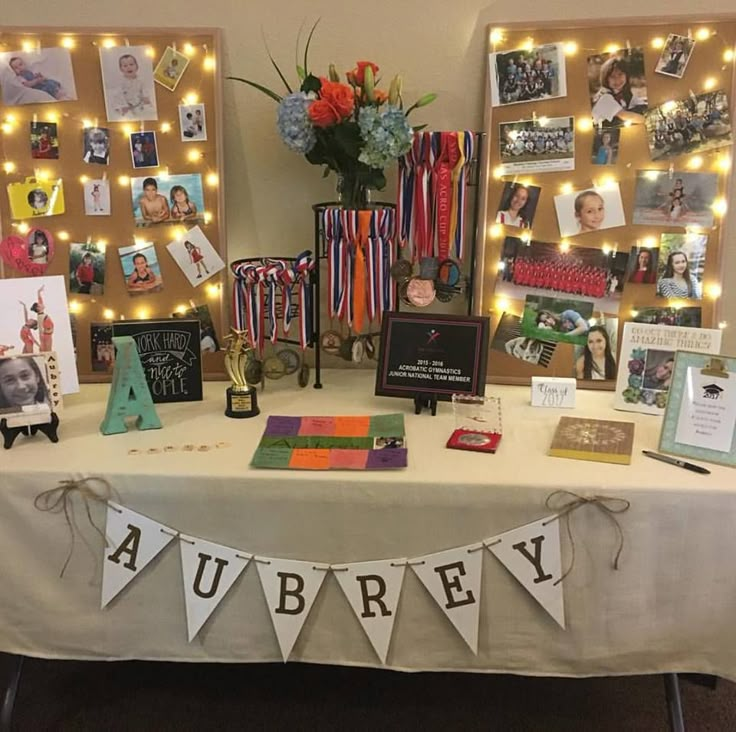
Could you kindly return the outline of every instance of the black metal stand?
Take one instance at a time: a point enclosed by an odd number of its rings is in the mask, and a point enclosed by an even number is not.
[[[663,675],[670,730],[673,732],[684,732],[685,730],[678,676],[676,673],[669,673]]]
[[[5,418],[0,421],[0,431],[4,439],[3,448],[10,449],[19,435],[33,436],[38,432],[45,434],[52,443],[57,443],[59,439],[57,432],[59,422],[59,418],[53,411],[49,422],[15,427],[9,427]]]
[[[4,693],[1,707],[0,708],[0,732],[9,732],[11,728],[12,716],[22,673],[23,664],[25,659],[23,656],[14,655],[10,655],[12,666],[9,681]]]
[[[430,410],[432,416],[436,416],[438,398],[436,394],[417,393],[414,397],[415,414],[420,414],[425,408]]]

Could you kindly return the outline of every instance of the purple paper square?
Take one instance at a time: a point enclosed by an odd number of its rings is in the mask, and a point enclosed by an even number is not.
[[[267,425],[264,434],[268,436],[297,436],[299,432],[301,421],[301,417],[276,416],[270,416],[267,421]]]
[[[407,467],[407,448],[385,448],[387,449],[372,450],[368,451],[368,456],[366,469],[379,469],[402,468]]]

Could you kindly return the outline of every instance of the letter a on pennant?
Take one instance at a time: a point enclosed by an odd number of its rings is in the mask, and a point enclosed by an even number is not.
[[[564,605],[562,583],[557,581],[561,578],[561,559],[559,525],[559,519],[554,515],[503,533],[486,540],[488,544],[498,543],[489,547],[491,551],[507,569],[539,603],[564,630],[565,628]]]
[[[188,632],[188,641],[192,641],[246,567],[249,560],[237,550],[193,537],[180,535],[180,547],[185,597]]]
[[[256,565],[284,662],[287,661],[326,575],[325,571],[313,569],[315,563],[272,558],[259,558]]]
[[[463,638],[475,655],[478,651],[478,631],[480,600],[482,560],[483,550],[468,552],[469,547],[462,547],[412,559],[411,564],[413,570]]]
[[[389,648],[405,571],[405,559],[333,565],[334,574],[379,658],[385,664]]]
[[[99,429],[105,435],[128,432],[125,420],[128,417],[137,417],[136,425],[140,430],[161,428],[162,425],[156,411],[145,376],[144,370],[133,338],[129,336],[120,336],[112,338],[116,351],[116,355],[112,381],[105,417]]]
[[[172,541],[176,532],[161,524],[115,503],[108,500],[106,527],[105,533],[110,545],[105,548],[103,567],[101,607],[103,608],[128,584]]]

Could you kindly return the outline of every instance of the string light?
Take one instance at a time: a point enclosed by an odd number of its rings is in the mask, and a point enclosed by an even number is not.
[[[219,297],[221,290],[220,284],[213,284],[215,283],[207,285],[207,295],[214,298]]]
[[[100,250],[104,251],[108,243],[107,240],[103,239],[99,239],[98,241],[97,239],[96,245]]]
[[[107,308],[103,310],[103,318],[106,320],[113,320],[115,316],[115,315],[114,311],[108,308]]]
[[[629,312],[631,313],[631,317],[634,318],[638,317],[640,311],[633,309]]]
[[[163,122],[160,126],[160,131],[163,133],[167,133],[171,131],[171,124],[167,122]]]
[[[502,260],[497,261],[497,265],[496,269],[497,273],[505,271],[506,267],[506,263]]]
[[[669,100],[664,103],[660,107],[662,112],[666,114],[673,112],[677,107],[677,102],[673,100]]]
[[[702,155],[695,155],[690,157],[687,163],[687,167],[693,170],[700,169],[703,165],[704,161]]]
[[[718,197],[712,205],[712,210],[716,216],[721,217],[725,215],[728,209],[728,205],[727,201],[725,197]]]
[[[67,231],[63,230],[57,233],[57,238],[62,241],[68,241],[70,237],[69,233]]]
[[[722,293],[722,289],[720,285],[716,283],[711,283],[707,286],[706,291],[707,295],[712,299],[718,299]]]
[[[204,218],[205,224],[209,224],[212,220],[212,214],[209,212],[205,211],[204,214]]]
[[[140,249],[146,246],[146,241],[142,239],[139,237],[134,237],[134,248],[136,249]]]
[[[604,255],[608,256],[611,252],[612,250],[610,245],[606,243],[605,242],[602,246],[602,251]]]
[[[504,312],[508,310],[509,306],[509,300],[505,298],[497,298],[495,303],[495,307],[496,311],[500,312]]]
[[[538,124],[542,127],[546,127],[549,123],[549,119],[547,116],[543,116],[538,119]]]
[[[574,41],[569,41],[564,44],[564,53],[568,56],[572,56],[576,54],[579,48],[578,43]]]
[[[124,135],[129,136],[134,132],[134,128],[131,124],[127,123],[125,123],[120,128]]]
[[[562,253],[567,253],[570,249],[570,243],[568,239],[562,239],[559,245],[559,248]]]
[[[532,37],[528,37],[522,45],[521,48],[528,53],[532,52],[535,46],[534,40]]]
[[[11,161],[7,161],[3,163],[3,169],[6,174],[10,174],[13,173],[16,169],[16,164]]]
[[[49,180],[51,176],[50,171],[43,169],[36,171],[36,179],[44,182]]]
[[[623,126],[625,127],[629,127],[633,126],[633,121],[630,119],[626,119],[624,122]]]
[[[65,48],[70,49],[74,48],[76,44],[75,39],[69,36],[64,36],[61,41],[61,45]]]
[[[23,51],[27,53],[32,52],[36,48],[37,44],[30,40],[23,40],[21,46]]]
[[[209,71],[213,71],[216,67],[215,57],[209,55],[204,58],[203,65],[204,70]]]
[[[17,229],[20,234],[26,234],[30,231],[30,227],[26,222],[22,222],[17,225]]]
[[[191,43],[188,42],[184,44],[183,49],[183,53],[188,56],[192,56],[196,53],[196,49],[195,48]]]
[[[111,48],[116,46],[116,40],[113,38],[108,37],[108,38],[103,39],[102,44],[103,47],[107,49]]]
[[[652,236],[647,236],[643,241],[643,246],[647,248],[656,248],[658,244],[656,237]]]
[[[117,178],[119,184],[124,187],[129,185],[130,184],[130,180],[129,176],[123,175],[122,175]]]
[[[718,328],[722,330],[726,328],[727,328],[728,324],[727,321],[720,321],[718,324]]]
[[[578,131],[583,132],[587,132],[593,130],[593,121],[589,118],[583,117],[577,120],[577,127]]]
[[[491,238],[497,239],[502,237],[504,232],[503,226],[500,224],[493,224],[489,230],[489,234]]]
[[[695,34],[695,38],[700,41],[704,41],[710,38],[712,32],[708,28],[704,27],[698,29]]]
[[[520,237],[521,241],[528,245],[530,244],[532,237],[532,236],[531,232],[527,230],[522,233]]]
[[[654,181],[658,180],[659,176],[661,175],[662,171],[654,170],[648,170],[644,172],[644,175],[647,180]]]
[[[604,52],[610,54],[614,54],[618,52],[621,48],[621,44],[611,43],[605,47]]]
[[[82,125],[83,129],[88,129],[94,126],[93,121],[89,119],[86,118],[82,120]]]
[[[151,58],[155,57],[155,49],[152,47],[148,46],[145,50],[145,55]]]
[[[188,309],[186,305],[181,304],[177,306],[176,305],[175,312],[176,312],[180,314],[186,314]]]
[[[733,61],[736,56],[736,54],[732,48],[730,48],[725,50],[723,54],[723,58],[724,62],[729,63]]]
[[[595,317],[591,317],[588,321],[589,326],[593,327],[594,326],[597,324],[597,320]]]
[[[6,121],[0,125],[0,129],[3,133],[8,134],[12,132],[13,130],[13,125]]]
[[[81,175],[79,179],[82,184],[84,184],[88,182],[90,180],[88,176],[86,175]]]
[[[724,154],[719,157],[716,162],[716,166],[720,171],[724,172],[728,172],[731,167],[731,160],[730,156]]]
[[[567,195],[571,194],[574,190],[574,185],[570,182],[566,182],[562,184],[560,189],[562,194]]]
[[[703,88],[707,91],[714,89],[717,85],[717,79],[714,77],[709,77],[705,79],[703,84]]]
[[[201,152],[197,150],[190,150],[187,155],[187,159],[191,162],[195,162],[199,160],[202,156]]]
[[[605,189],[608,188],[614,188],[617,184],[617,179],[612,175],[608,174],[600,177],[597,187]]]
[[[219,179],[218,175],[215,173],[209,173],[206,177],[206,182],[208,186],[214,187],[218,185]]]
[[[81,304],[79,301],[75,300],[71,300],[68,305],[69,312],[72,313],[77,313],[81,311]]]
[[[197,92],[190,92],[185,95],[184,99],[184,103],[188,105],[193,105],[198,103],[199,98]]]
[[[137,309],[136,314],[136,318],[141,320],[145,320],[149,318],[151,312],[150,308],[141,306]]]
[[[665,39],[662,37],[656,37],[652,39],[651,44],[652,48],[657,49],[661,49],[664,47],[665,43]]]
[[[490,40],[492,44],[497,44],[501,43],[504,39],[504,34],[502,29],[498,28],[492,28],[490,35]]]
[[[502,178],[504,174],[504,167],[502,166],[496,166],[493,170],[492,174],[493,174],[494,179],[498,180]]]

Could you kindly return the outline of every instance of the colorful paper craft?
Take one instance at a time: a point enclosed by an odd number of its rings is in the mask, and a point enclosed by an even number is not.
[[[266,429],[253,457],[252,466],[260,468],[319,470],[339,469],[360,470],[407,468],[407,454],[403,414],[388,414],[371,416],[304,417],[272,416],[268,418]]]

